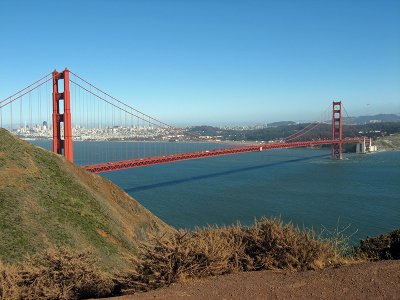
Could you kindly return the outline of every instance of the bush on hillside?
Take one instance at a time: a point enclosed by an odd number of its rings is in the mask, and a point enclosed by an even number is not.
[[[294,271],[319,269],[343,263],[343,258],[334,243],[328,240],[315,237],[313,231],[296,228],[291,223],[285,224],[279,219],[263,218],[248,227],[237,225],[225,227],[210,226],[192,231],[183,230],[169,231],[163,235],[155,237],[142,247],[140,254],[132,267],[136,270],[128,274],[116,275],[112,280],[96,267],[96,262],[90,252],[74,252],[66,249],[50,250],[32,257],[15,267],[0,265],[0,297],[6,299],[77,299],[109,296],[122,290],[131,292],[144,291],[195,278],[214,276],[235,272],[275,269],[281,269]]]
[[[111,295],[114,285],[111,279],[109,278],[96,267],[97,262],[94,258],[90,251],[80,252],[76,252],[65,249],[60,249],[56,250],[49,250],[29,258],[18,266],[0,265],[0,299],[79,299],[106,296]]]
[[[243,270],[250,271],[257,270],[280,269],[297,270],[295,271],[321,269],[335,264],[340,263],[340,256],[329,241],[322,240],[315,238],[314,233],[309,230],[301,230],[290,223],[285,225],[281,220],[276,218],[272,219],[262,218],[260,221],[256,221],[250,228],[243,228],[244,242],[246,251],[246,255],[251,259],[242,266]]]
[[[376,237],[369,237],[364,240],[361,240],[359,246],[356,246],[354,250],[356,255],[362,257],[372,260],[381,260],[400,259],[400,229],[397,229],[388,234],[383,234]]]
[[[246,259],[245,251],[239,227],[229,227],[219,228],[212,226],[201,229],[197,229],[193,232],[182,230],[156,237],[148,244],[144,245],[140,259],[136,262],[137,268],[137,272],[122,276],[119,280],[122,285],[123,289],[144,290],[152,289],[193,278],[197,278],[220,275],[241,270],[242,260]]]
[[[120,278],[120,282],[123,287],[135,290],[148,290],[192,278],[199,278],[241,271],[265,270],[270,269],[302,270],[319,269],[341,263],[341,258],[330,242],[314,238],[313,232],[306,230],[302,231],[290,224],[283,224],[280,219],[271,219],[263,218],[249,227],[244,227],[239,225],[219,228],[211,226],[201,229],[190,231],[183,230],[157,237],[142,249],[142,256],[137,263],[138,267],[136,272]]]

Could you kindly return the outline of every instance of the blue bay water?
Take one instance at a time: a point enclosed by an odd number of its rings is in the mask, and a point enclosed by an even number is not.
[[[190,228],[211,224],[226,225],[239,221],[243,224],[250,224],[254,219],[263,216],[281,216],[284,221],[291,221],[301,227],[325,228],[333,230],[351,225],[346,234],[353,234],[352,241],[388,232],[400,226],[400,152],[384,152],[366,155],[347,154],[343,161],[331,161],[329,150],[301,149],[283,149],[179,162],[105,173],[101,174],[122,188],[147,208],[167,223],[176,227]],[[85,161],[78,154],[78,160]],[[43,142],[35,142],[47,147]]]

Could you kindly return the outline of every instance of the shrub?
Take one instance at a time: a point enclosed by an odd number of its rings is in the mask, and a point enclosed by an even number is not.
[[[182,230],[158,237],[154,237],[152,242],[143,247],[140,259],[136,262],[138,267],[136,271],[118,278],[123,289],[144,290],[156,288],[192,278],[199,278],[224,274],[241,271],[248,271],[272,269],[307,270],[312,269],[318,269],[340,263],[340,256],[329,242],[314,238],[313,231],[302,231],[290,224],[284,225],[280,219],[271,219],[263,218],[249,227],[244,227],[239,225],[228,227],[208,227],[191,231]]]
[[[90,251],[76,252],[65,249],[59,249],[47,251],[29,258],[23,263],[16,267],[2,265],[0,279],[1,295],[3,299],[78,299],[111,295],[114,286],[112,280],[96,268],[96,261],[93,257]]]
[[[400,259],[400,229],[397,229],[390,233],[391,244],[390,251],[393,260],[394,259]]]
[[[22,264],[16,267],[0,265],[0,294],[2,298],[13,299],[79,299],[93,297],[109,296],[118,292],[122,289],[126,292],[144,291],[191,279],[225,274],[235,272],[274,269],[282,269],[295,271],[315,269],[320,269],[342,263],[343,259],[336,243],[326,239],[316,238],[313,231],[301,230],[290,223],[285,225],[280,219],[263,218],[248,227],[239,224],[227,227],[210,226],[192,231],[185,230],[169,231],[163,235],[153,237],[148,244],[144,244],[138,257],[133,263],[135,270],[127,274],[117,275],[112,280],[96,268],[96,261],[89,251],[75,252],[66,249],[50,250],[29,258]],[[399,233],[393,238],[399,240]]]
[[[249,263],[243,266],[244,270],[288,269],[291,270],[300,270],[321,269],[339,262],[339,256],[329,242],[321,240],[315,238],[313,231],[307,230],[302,231],[291,223],[287,224],[283,224],[281,220],[276,218],[272,219],[263,218],[259,221],[256,221],[252,226],[244,230],[246,254],[250,257]]]
[[[124,289],[128,286],[133,289],[146,290],[159,287],[191,278],[199,278],[224,274],[236,271],[240,271],[242,262],[245,258],[245,252],[244,245],[239,227],[225,227],[221,228],[210,226],[202,229],[197,229],[192,232],[184,230],[180,230],[173,233],[168,233],[158,237],[153,237],[153,241],[143,247],[140,259],[137,263],[137,272],[126,275],[123,280]]]
[[[388,234],[382,234],[377,237],[368,237],[364,240],[361,240],[359,246],[355,247],[354,251],[357,256],[364,257],[371,260],[379,260],[400,259],[400,229],[397,229]]]

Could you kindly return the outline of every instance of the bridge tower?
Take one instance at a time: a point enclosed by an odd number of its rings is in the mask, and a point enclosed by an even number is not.
[[[72,130],[72,125],[70,103],[70,80],[69,82],[70,71],[67,69],[61,72],[54,70],[52,74],[53,78],[53,112],[52,116],[53,126],[53,152],[59,154],[64,155],[67,160],[73,163],[73,153]],[[61,93],[59,90],[59,81],[63,80],[64,89]],[[61,130],[61,123],[63,123],[63,133]]]
[[[337,159],[341,160],[342,158],[342,102],[340,101],[337,102],[333,101],[332,114],[332,140],[337,140],[340,142],[333,143],[332,146],[332,159]]]

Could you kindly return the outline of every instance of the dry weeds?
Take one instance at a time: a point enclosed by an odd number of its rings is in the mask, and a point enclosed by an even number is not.
[[[16,299],[20,299],[20,288],[18,285],[19,280],[20,276],[15,266],[6,265],[0,262],[0,299],[9,299],[13,300]]]
[[[316,238],[313,231],[301,230],[290,223],[285,225],[279,218],[270,219],[263,218],[248,227],[237,225],[225,227],[210,226],[192,231],[183,230],[166,232],[162,235],[154,236],[148,243],[143,245],[139,257],[131,264],[134,271],[121,275],[115,275],[112,279],[96,267],[96,262],[89,251],[79,253],[64,249],[51,250],[29,258],[17,267],[0,265],[0,296],[4,299],[78,299],[111,295],[121,291],[128,292],[145,291],[187,280],[236,272],[275,269],[295,271],[320,269],[345,263],[345,261],[335,244],[326,239]]]
[[[137,271],[119,278],[119,282],[124,289],[141,290],[149,290],[173,283],[195,278],[199,278],[243,271],[251,271],[273,269],[282,269],[294,271],[320,269],[341,264],[345,261],[329,241],[317,239],[312,231],[306,230],[302,231],[290,224],[283,224],[279,218],[271,219],[263,218],[249,227],[245,227],[238,224],[234,226],[220,228],[212,226],[192,231],[181,230],[174,233],[170,233],[157,237],[153,237],[153,241],[143,247],[141,259],[137,263]]]
[[[28,257],[24,263],[17,266],[4,265],[0,265],[0,299],[79,299],[93,297],[107,296],[112,294],[114,284],[111,279],[95,267],[97,263],[90,251],[85,251],[79,253],[64,249],[49,250],[33,257]]]

